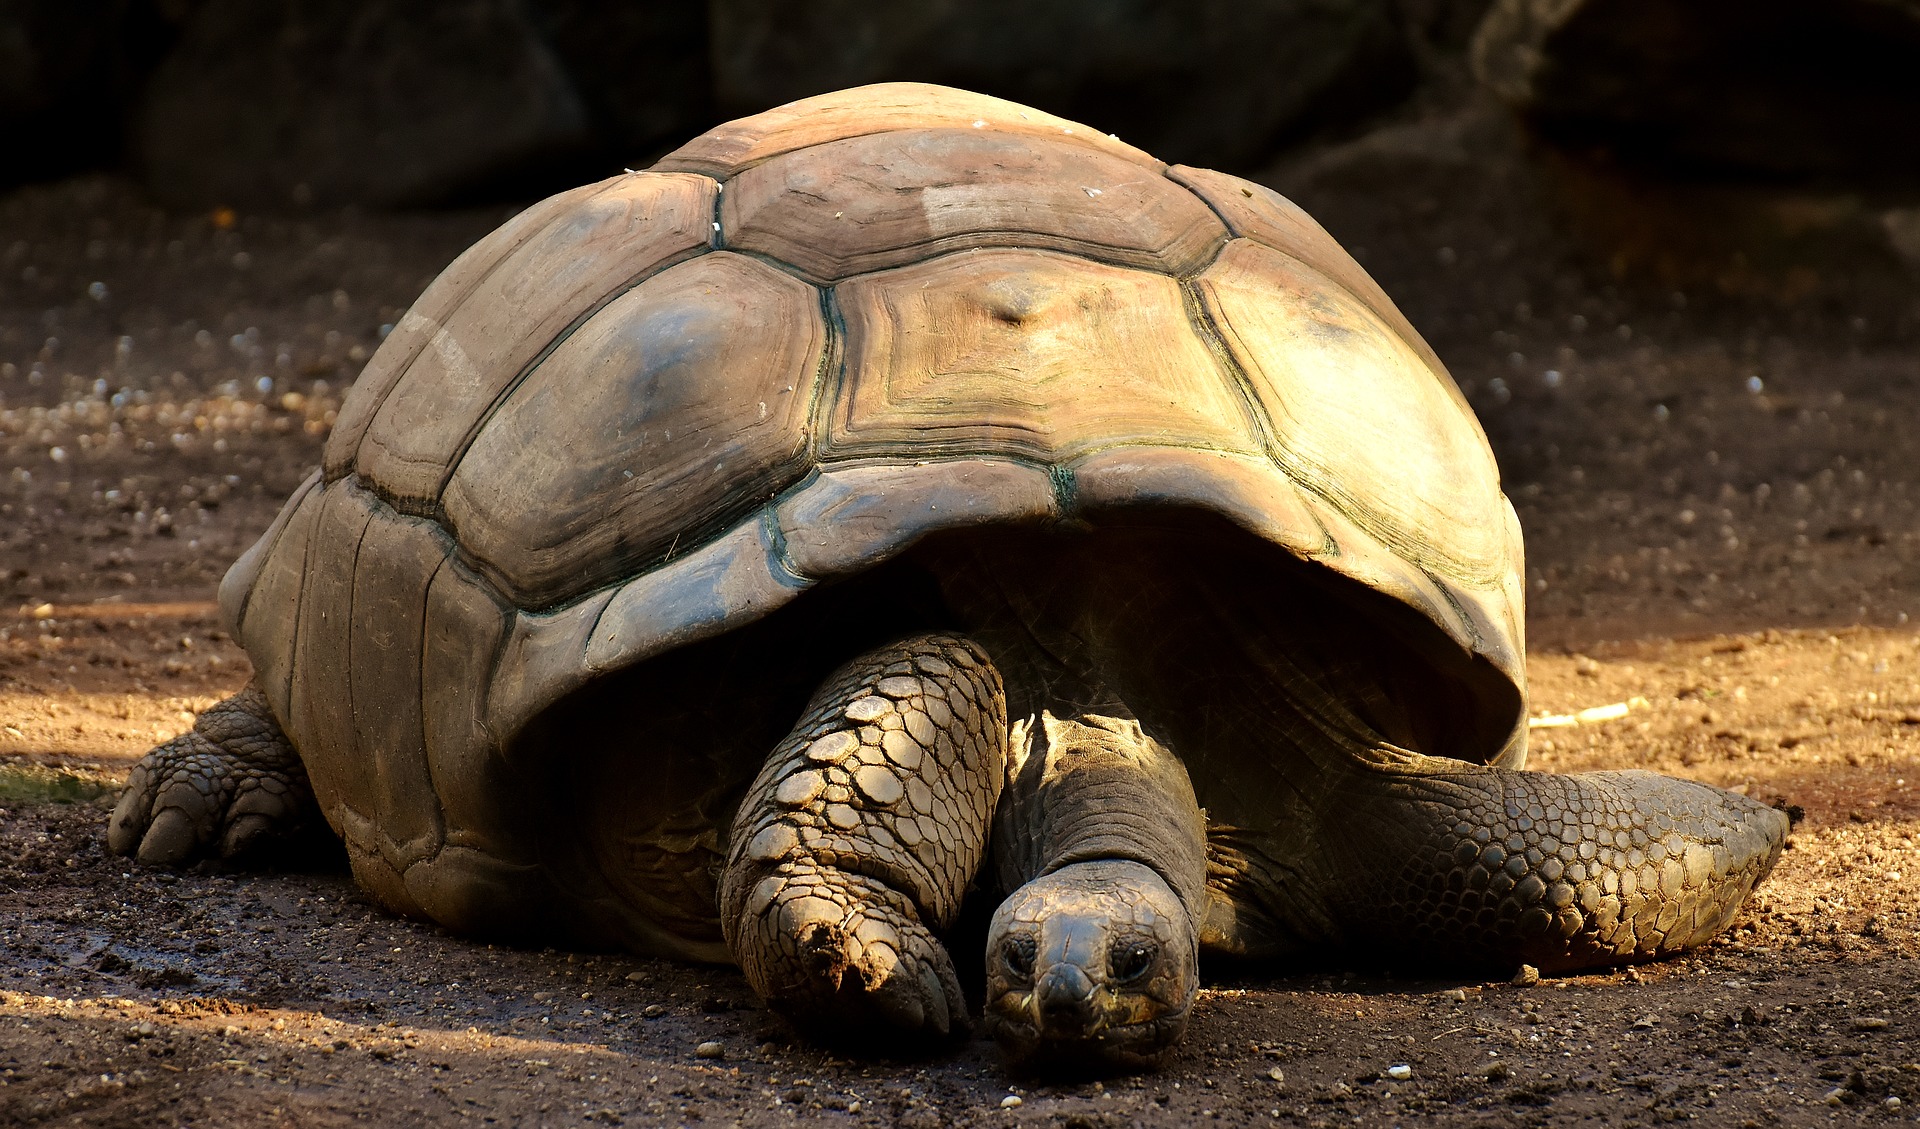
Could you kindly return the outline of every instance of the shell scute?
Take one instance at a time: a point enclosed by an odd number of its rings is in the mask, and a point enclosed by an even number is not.
[[[1100,261],[1182,275],[1203,266],[1226,238],[1226,230],[1207,205],[1154,171],[1126,158],[1072,143],[970,129],[900,130],[833,141],[775,158],[742,173],[729,184],[720,206],[726,246],[779,258],[819,283],[903,265],[949,251],[986,246],[1015,246],[1072,252]]]
[[[357,559],[364,534],[374,516],[377,499],[348,478],[312,495],[319,505],[304,566],[304,588],[298,611],[289,715],[281,715],[306,761],[321,810],[349,809],[369,817],[378,810],[371,772],[367,770],[350,683],[352,637],[356,629],[353,600]]]
[[[1298,260],[1248,240],[1235,240],[1195,284],[1235,360],[1244,370],[1269,419],[1276,460],[1298,484],[1330,501],[1399,557],[1483,587],[1495,586],[1506,563],[1505,524],[1496,465],[1478,429],[1418,352],[1359,299]]]
[[[448,562],[451,541],[439,525],[375,504],[355,558],[353,581],[353,630],[349,638],[347,678],[364,755],[371,761],[378,848],[399,871],[439,849],[444,836],[440,805],[426,755],[423,708],[426,697],[421,648],[430,584]]]
[[[522,607],[545,607],[642,571],[681,547],[693,548],[800,476],[807,456],[809,406],[828,336],[816,291],[798,279],[744,256],[717,251],[665,270],[607,304],[541,362],[494,411],[451,476],[442,504],[464,550]]]
[[[1219,365],[1192,327],[1179,282],[1162,274],[1100,264],[1048,251],[989,249],[951,255],[850,280],[836,289],[846,328],[847,381],[831,419],[823,458],[915,452],[1063,459],[1097,447],[1136,444],[1258,451],[1248,418]]]
[[[662,158],[653,168],[657,171],[693,172],[724,179],[775,156],[830,141],[900,129],[977,128],[1026,136],[1058,139],[1112,154],[1156,170],[1165,166],[1146,153],[1087,126],[986,95],[925,83],[891,82],[841,90],[801,100],[718,126]]]
[[[812,580],[851,575],[906,548],[930,531],[968,526],[1037,523],[1060,516],[1052,480],[1046,469],[1028,463],[1003,459],[948,459],[916,465],[874,464],[831,468],[780,504],[775,514],[794,571]]]
[[[532,856],[532,848],[515,837],[525,824],[513,817],[522,789],[509,777],[497,750],[475,736],[484,734],[488,690],[511,613],[485,582],[451,559],[435,573],[426,592],[420,663],[422,686],[434,688],[422,698],[422,730],[428,768],[443,815],[448,846],[482,850],[496,858],[525,861]]]
[[[222,604],[236,637],[244,645],[255,670],[255,678],[279,719],[289,719],[298,656],[297,633],[304,603],[312,535],[322,509],[325,490],[312,475],[283,508],[276,522],[254,547],[233,566],[222,586]]]
[[[363,481],[402,508],[424,513],[438,498],[452,466],[495,402],[558,337],[613,295],[666,264],[705,249],[710,241],[715,184],[701,177],[636,175],[610,181],[597,193],[580,200],[501,261],[459,304],[439,319],[422,314],[426,343],[374,414],[352,464]]]

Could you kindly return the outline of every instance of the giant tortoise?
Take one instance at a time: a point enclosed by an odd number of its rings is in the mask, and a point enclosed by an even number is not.
[[[966,1004],[943,939],[971,887],[1003,898],[988,929],[986,1023],[1016,1059],[1146,1065],[1175,1043],[1194,1000],[1199,952],[1276,962],[1335,951],[1432,966],[1583,967],[1676,953],[1721,931],[1782,849],[1786,818],[1737,794],[1646,773],[1526,773],[1520,533],[1482,431],[1437,358],[1372,280],[1301,210],[1266,188],[1213,171],[1166,165],[1106,134],[1007,102],[937,86],[889,84],[820,96],[717,127],[652,166],[539,202],[457,258],[401,321],[351,390],[317,470],[220,586],[221,610],[255,665],[254,683],[143,760],[112,819],[111,848],[159,863],[251,852],[325,818],[363,886],[385,906],[465,932],[739,963],[756,992],[815,1031],[925,1037],[966,1025]]]

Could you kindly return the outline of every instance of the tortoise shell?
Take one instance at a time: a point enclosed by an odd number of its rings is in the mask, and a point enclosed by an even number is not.
[[[1375,283],[1301,210],[1269,189],[1217,172],[1167,165],[1098,131],[1007,102],[934,86],[890,83],[816,97],[716,128],[642,171],[571,190],[532,206],[457,258],[400,321],[351,390],[317,471],[221,584],[221,605],[364,883],[390,905],[459,925],[501,915],[519,868],[536,865],[510,811],[516,739],[534,718],[598,678],[761,619],[814,587],[862,574],[942,529],[1090,520],[1126,507],[1176,506],[1209,512],[1412,611],[1480,692],[1492,741],[1473,756],[1515,765],[1524,755],[1521,539],[1482,431],[1440,362]]]

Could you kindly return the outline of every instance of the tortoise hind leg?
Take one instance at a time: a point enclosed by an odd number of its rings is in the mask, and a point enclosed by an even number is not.
[[[118,855],[136,854],[143,862],[178,865],[209,854],[231,859],[254,857],[301,842],[322,825],[302,763],[271,713],[263,693],[251,686],[198,715],[193,731],[151,749],[133,771],[108,827],[108,847]]]
[[[1561,775],[1480,767],[1417,756],[1405,765],[1371,767],[1358,787],[1370,795],[1328,840],[1327,908],[1349,938],[1386,948],[1417,947],[1421,954],[1458,963],[1525,962],[1550,971],[1653,958],[1699,946],[1730,925],[1744,899],[1778,859],[1789,826],[1784,814],[1719,788],[1639,771]]]
[[[777,746],[747,793],[733,824],[719,902],[727,944],[756,992],[801,1027],[826,1035],[944,1034],[967,1027],[965,1004],[951,961],[935,934],[951,925],[984,854],[993,808],[1002,784],[1008,734],[1002,681],[986,654],[963,637],[927,634],[869,653],[842,667],[826,680],[789,736]]]

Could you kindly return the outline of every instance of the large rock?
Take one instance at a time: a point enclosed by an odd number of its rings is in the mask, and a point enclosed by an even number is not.
[[[96,0],[87,4],[67,0],[0,0],[0,138],[4,138],[8,156],[0,160],[0,186],[114,164],[120,160],[126,108],[174,35],[165,5],[145,0]]]
[[[1498,0],[1474,36],[1471,59],[1479,77],[1552,137],[1574,143],[1603,145],[1628,156],[1699,169],[1800,177],[1865,177],[1920,174],[1920,0]]]
[[[743,113],[841,87],[886,80],[928,81],[983,91],[1093,124],[1170,161],[1241,169],[1265,157],[1285,136],[1352,119],[1400,97],[1414,76],[1392,0],[916,0],[910,4],[848,0],[772,3],[763,0],[710,0],[715,78],[721,112]]]
[[[520,179],[540,186],[542,163],[578,154],[589,142],[586,110],[557,58],[514,0],[280,0],[208,0],[190,18],[178,45],[155,74],[135,122],[134,151],[148,185],[160,198],[180,204],[352,203],[387,206],[434,203]]]
[[[606,156],[604,172],[650,164],[653,158],[711,127],[716,122],[708,47],[706,5],[695,0],[654,0],[648,4],[626,0],[532,0],[527,11],[559,59],[587,109],[598,152]]]

